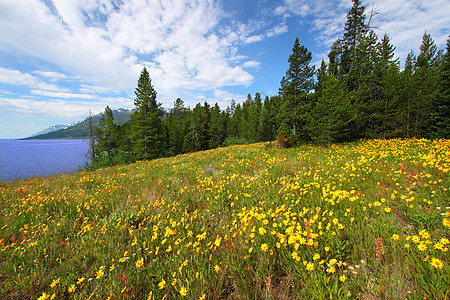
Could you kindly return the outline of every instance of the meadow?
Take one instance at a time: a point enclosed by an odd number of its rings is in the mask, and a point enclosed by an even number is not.
[[[270,143],[226,147],[129,165],[0,184],[0,283],[2,299],[327,299],[442,299],[450,297],[450,191],[450,140],[393,139],[389,140],[367,140],[328,147],[305,145],[287,149],[274,147]]]

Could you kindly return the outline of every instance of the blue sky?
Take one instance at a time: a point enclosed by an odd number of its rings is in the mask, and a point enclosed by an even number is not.
[[[321,59],[326,57],[331,43],[341,36],[347,13],[351,7],[351,0],[314,1],[298,0],[221,0],[195,0],[191,1],[171,0],[1,0],[0,5],[0,138],[12,138],[25,137],[55,124],[66,124],[86,118],[90,109],[94,114],[101,112],[108,105],[113,108],[133,108],[134,91],[141,69],[146,66],[158,95],[157,99],[165,107],[171,107],[178,96],[190,107],[200,102],[218,103],[224,110],[233,98],[240,103],[249,94],[276,95],[281,79],[288,67],[287,61],[296,37],[313,53],[313,64],[320,64]],[[397,47],[396,54],[402,63],[411,49],[418,53],[424,31],[430,32],[439,49],[444,49],[449,30],[450,0],[419,1],[415,0],[363,0],[367,13],[373,8],[380,13],[371,22],[380,38],[386,33],[390,35],[393,45]]]

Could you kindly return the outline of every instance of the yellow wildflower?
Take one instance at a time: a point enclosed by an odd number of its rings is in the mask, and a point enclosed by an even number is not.
[[[143,266],[144,262],[143,263],[143,258],[142,258],[136,262],[136,268],[139,268]]]
[[[50,287],[52,288],[58,284],[60,283],[60,278],[59,278],[55,280],[50,284]]]
[[[181,297],[182,295],[183,297],[187,295],[187,289],[184,287],[182,287],[179,293],[180,293]]]
[[[163,289],[165,287],[166,283],[164,279],[159,283],[158,284],[159,289]]]
[[[68,287],[68,293],[70,293],[74,292],[76,288],[75,284],[72,284],[72,285]]]

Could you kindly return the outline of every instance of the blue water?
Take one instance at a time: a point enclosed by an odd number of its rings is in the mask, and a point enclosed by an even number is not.
[[[86,156],[89,146],[88,140],[0,140],[0,181],[6,181],[15,179],[30,178],[36,176],[42,176],[75,171],[84,166],[88,160]]]

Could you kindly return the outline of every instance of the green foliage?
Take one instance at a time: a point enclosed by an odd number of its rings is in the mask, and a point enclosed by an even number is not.
[[[309,137],[306,128],[309,108],[310,92],[313,87],[314,66],[309,66],[312,56],[305,46],[300,46],[298,37],[296,39],[292,51],[292,53],[289,57],[289,66],[285,76],[282,80],[280,94],[282,97],[282,103],[280,111],[282,120],[281,128],[278,132],[282,134],[291,141],[295,142],[300,141],[308,141]]]
[[[134,156],[139,160],[143,160],[157,158],[162,156],[164,148],[164,135],[162,119],[161,119],[164,113],[161,108],[161,104],[156,102],[156,92],[153,87],[147,71],[145,67],[141,73],[135,92],[136,97],[134,102],[136,109],[131,121],[132,133],[132,141]]]
[[[341,141],[346,140],[349,129],[349,124],[353,119],[352,107],[350,102],[350,98],[346,91],[342,82],[331,73],[323,81],[320,96],[318,97],[314,108],[311,113],[311,118],[309,121],[309,129],[313,141],[324,144],[328,146],[337,141]]]
[[[117,153],[118,143],[118,131],[117,127],[114,122],[114,118],[111,109],[107,106],[103,115],[99,123],[99,127],[96,132],[96,136],[97,144],[95,148],[97,152],[94,156],[94,161],[98,157],[105,153],[107,157],[109,166],[113,166],[113,161],[114,157]]]
[[[249,144],[249,141],[242,137],[227,137],[223,143],[222,146],[226,147],[229,146],[238,145],[242,145]]]
[[[450,37],[447,41],[447,47],[446,52],[442,60],[439,70],[439,76],[437,84],[438,92],[436,96],[432,100],[432,108],[430,116],[431,128],[430,136],[434,138],[443,138],[450,139]]]

